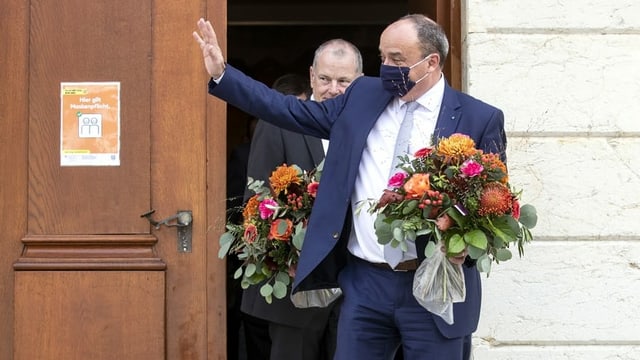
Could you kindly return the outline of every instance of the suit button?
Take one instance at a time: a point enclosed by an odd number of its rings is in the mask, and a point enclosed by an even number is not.
[[[335,239],[338,239],[340,234],[339,233],[335,233],[331,236]]]

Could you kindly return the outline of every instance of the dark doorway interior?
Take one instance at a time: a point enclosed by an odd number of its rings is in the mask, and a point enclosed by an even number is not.
[[[315,3],[296,0],[228,0],[228,58],[229,63],[268,85],[281,75],[292,72],[308,76],[315,49],[324,41],[334,38],[342,38],[355,44],[361,51],[363,58],[365,75],[377,75],[379,67],[378,45],[380,33],[389,23],[406,14],[408,10],[407,2],[395,0],[327,0]],[[251,117],[230,106],[228,110],[228,150],[246,140],[246,130]]]

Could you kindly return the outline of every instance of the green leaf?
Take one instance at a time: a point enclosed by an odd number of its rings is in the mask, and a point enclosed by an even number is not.
[[[537,223],[537,211],[532,205],[526,204],[520,207],[520,215],[519,222],[526,227],[530,229],[535,227]]]
[[[281,299],[285,297],[287,293],[287,287],[284,283],[277,280],[276,280],[273,286],[273,294],[276,298]]]
[[[449,240],[447,248],[447,254],[449,255],[453,255],[461,253],[464,250],[466,245],[463,237],[462,236],[458,234],[454,234]]]
[[[477,259],[486,254],[487,253],[486,250],[480,249],[474,246],[469,246],[468,248],[467,246],[468,254],[472,259]]]
[[[241,267],[239,267],[235,272],[233,277],[234,279],[238,279],[242,276],[243,272],[243,268]]]
[[[228,254],[229,250],[235,239],[235,237],[230,232],[226,232],[221,235],[221,236],[219,240],[220,247],[218,255],[219,258],[222,259]]]
[[[244,278],[242,279],[240,284],[241,284],[242,289],[246,289],[250,286],[253,285],[246,279]]]
[[[273,292],[273,288],[270,284],[266,283],[260,289],[260,295],[264,297],[271,296]]]
[[[288,228],[288,225],[286,221],[280,221],[278,224],[277,229],[278,235],[281,236],[285,234]]]
[[[374,224],[375,231],[379,244],[385,245],[391,241],[393,237],[392,227],[390,223],[385,222],[386,216],[380,213],[376,218]]]
[[[393,233],[393,239],[399,242],[402,242],[404,239],[404,231],[399,227],[395,227],[392,229]]]
[[[488,249],[487,248],[488,242],[485,233],[481,230],[473,230],[463,235],[465,242],[473,247],[484,250]]]
[[[432,241],[428,241],[424,252],[426,258],[428,258],[432,257],[437,249],[437,247],[436,243]]]
[[[248,263],[245,269],[245,276],[250,277],[254,274],[255,274],[256,270],[257,269],[255,264],[251,263],[249,265]]]
[[[494,219],[490,226],[491,229],[494,234],[494,236],[502,240],[506,244],[515,241],[519,232],[519,226],[517,222],[513,217],[509,216],[501,216],[501,217]]]
[[[477,261],[476,266],[480,272],[486,272],[488,275],[491,269],[491,260],[487,254],[486,254],[477,259]]]
[[[406,203],[406,204],[402,209],[402,214],[405,215],[409,214],[411,212],[417,207],[418,203],[418,201],[416,200],[411,200]]]
[[[510,250],[505,248],[501,249],[498,249],[496,252],[496,259],[499,261],[506,261],[512,258],[512,254]]]
[[[466,224],[467,220],[467,218],[458,212],[455,208],[451,207],[448,207],[446,211],[447,215],[448,215],[455,221],[458,226],[462,227]]]
[[[277,273],[275,278],[277,282],[280,282],[284,284],[285,285],[289,285],[290,283],[290,278],[288,273],[280,271],[280,272]]]
[[[302,222],[301,222],[296,225],[296,227],[294,233],[292,237],[292,243],[297,250],[301,250],[303,245],[304,239],[306,232],[306,228],[304,227]]]

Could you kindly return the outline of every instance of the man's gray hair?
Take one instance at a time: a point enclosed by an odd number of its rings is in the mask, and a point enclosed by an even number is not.
[[[363,69],[363,62],[361,54],[359,50],[355,45],[350,42],[343,39],[332,39],[325,42],[318,47],[315,52],[312,66],[315,68],[317,65],[317,60],[321,53],[331,46],[331,53],[338,57],[342,57],[347,56],[350,51],[353,56],[354,54],[356,69],[356,73],[358,74],[362,73]]]
[[[449,43],[445,32],[441,26],[429,18],[421,14],[411,14],[398,19],[401,20],[409,20],[415,24],[418,39],[423,52],[423,58],[433,53],[438,53],[440,56],[440,67],[443,68],[449,51]]]

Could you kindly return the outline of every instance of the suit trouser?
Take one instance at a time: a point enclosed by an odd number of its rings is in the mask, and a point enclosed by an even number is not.
[[[338,339],[335,360],[365,359],[370,360],[391,360],[399,346],[403,347],[404,358],[414,360],[462,360],[465,337],[449,339],[442,335],[433,320],[433,316],[416,301],[412,292],[413,279],[415,272],[397,272],[379,267],[350,255],[348,263],[339,275],[339,283],[344,295],[338,327]]]

